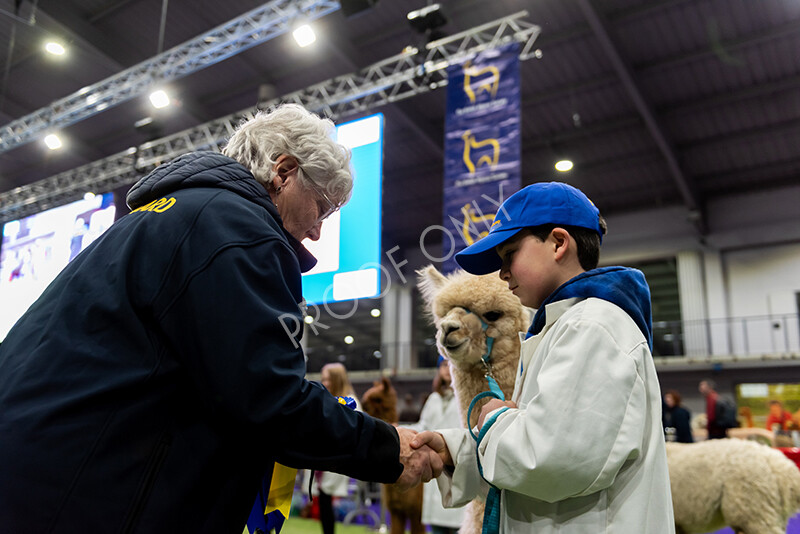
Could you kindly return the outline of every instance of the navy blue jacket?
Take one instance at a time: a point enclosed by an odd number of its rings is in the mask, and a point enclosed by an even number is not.
[[[674,440],[683,443],[694,443],[691,427],[691,413],[685,408],[681,406],[676,406],[670,409],[664,402],[662,405],[662,421],[664,428],[670,427],[674,429]]]
[[[279,318],[290,326],[300,321],[301,271],[315,262],[305,248],[284,230],[277,212],[265,190],[241,164],[216,153],[191,153],[161,167],[135,185],[127,197],[133,211],[122,218],[64,269],[9,333],[0,347],[0,533],[176,532],[241,534],[263,477],[275,460],[290,466],[340,472],[366,480],[394,482],[402,471],[397,433],[391,426],[341,406],[320,384],[306,381],[303,352],[295,346]]]

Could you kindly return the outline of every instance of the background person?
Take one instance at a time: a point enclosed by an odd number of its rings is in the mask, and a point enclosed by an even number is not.
[[[698,391],[705,397],[706,405],[706,410],[708,439],[722,439],[727,437],[727,428],[718,424],[717,417],[718,412],[717,405],[719,396],[716,390],[716,383],[710,379],[706,379],[699,382]]]
[[[769,411],[766,422],[766,429],[771,431],[782,430],[788,430],[793,423],[792,414],[784,409],[780,400],[771,400],[769,403]]]
[[[419,423],[413,427],[418,430],[428,430],[458,428],[462,428],[458,405],[453,392],[451,375],[448,361],[440,356],[438,363],[437,373],[433,380],[432,391],[422,408]],[[423,486],[422,523],[430,526],[433,534],[454,534],[462,524],[464,512],[464,507],[452,508],[444,508],[442,504],[442,497],[436,482],[432,480]]]
[[[310,269],[316,261],[299,241],[318,238],[323,219],[348,200],[352,187],[348,150],[332,141],[333,123],[290,104],[242,123],[222,153],[189,153],[160,167],[134,185],[126,197],[132,209],[65,268],[9,332],[0,349],[0,532],[185,532],[202,533],[241,532],[261,486],[276,461],[287,466],[341,472],[357,478],[409,486],[438,472],[442,462],[436,453],[412,451],[408,445],[415,432],[396,428],[340,405],[320,384],[306,381],[304,355],[280,322],[285,317],[302,324],[301,272]]]
[[[538,309],[521,351],[520,366],[512,400],[491,399],[479,413],[480,436],[478,445],[466,429],[419,433],[412,446],[428,443],[440,452],[445,464],[454,466],[436,480],[449,505],[463,504],[487,490],[484,481],[492,485],[487,498],[487,512],[496,511],[501,533],[568,534],[610,532],[672,534],[675,530],[661,416],[661,395],[652,355],[652,332],[649,289],[641,272],[623,267],[596,268],[605,224],[596,207],[582,192],[566,184],[553,182],[531,184],[509,197],[499,208],[488,235],[455,255],[459,265],[472,274],[487,274],[497,270],[523,305]],[[490,506],[499,499],[499,507]]]
[[[312,482],[316,489],[318,496],[321,526],[324,534],[333,534],[335,530],[335,517],[333,507],[333,497],[347,497],[349,493],[349,485],[350,477],[337,473],[323,471],[317,473]],[[357,411],[362,411],[361,406],[350,381],[345,366],[340,363],[330,363],[323,366],[321,370],[321,383],[335,397],[346,396],[354,399]]]
[[[675,441],[683,443],[692,443],[694,441],[691,429],[691,412],[681,404],[681,396],[677,390],[671,389],[664,394],[664,404],[662,418],[664,428],[667,441]]]

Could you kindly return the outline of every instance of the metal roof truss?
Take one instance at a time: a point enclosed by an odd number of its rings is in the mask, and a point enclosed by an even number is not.
[[[523,20],[528,12],[522,11],[443,39],[429,43],[423,51],[411,49],[354,73],[335,78],[260,104],[259,108],[268,108],[280,103],[293,102],[332,118],[338,118],[404,99],[447,85],[446,68],[477,52],[515,42],[521,43],[520,60],[534,57],[533,44],[540,32],[540,27]],[[0,194],[0,223],[15,219],[79,198],[86,192],[102,193],[135,181],[158,165],[185,153],[198,150],[219,151],[239,123],[253,116],[253,109],[248,109],[203,124],[34,183]]]

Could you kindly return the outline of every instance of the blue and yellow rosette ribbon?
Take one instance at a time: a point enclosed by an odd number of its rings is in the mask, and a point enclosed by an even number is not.
[[[288,467],[276,462],[273,468],[271,477],[264,477],[262,485],[242,534],[264,534],[279,533],[290,512],[297,471],[297,469]],[[352,397],[337,397],[338,402],[352,409],[356,409],[356,403]]]

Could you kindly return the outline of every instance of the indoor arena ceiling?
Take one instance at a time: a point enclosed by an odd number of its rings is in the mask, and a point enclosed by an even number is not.
[[[523,184],[559,178],[583,189],[607,216],[655,208],[681,206],[701,237],[706,230],[705,208],[713,198],[796,185],[800,168],[800,2],[795,0],[443,0],[438,3],[447,20],[437,37],[453,35],[524,10],[526,23],[542,27],[532,57],[521,63]],[[0,152],[0,195],[158,139],[342,75],[352,74],[400,53],[409,46],[424,47],[428,37],[412,29],[406,13],[429,5],[427,1],[373,0],[365,11],[347,16],[337,2],[315,20],[317,43],[301,49],[286,31],[210,65],[172,80],[167,86],[175,104],[157,113],[144,94],[125,99],[62,129],[64,149],[47,151],[39,135]],[[0,92],[0,120],[5,125],[26,118],[62,99],[158,56],[266,4],[253,0],[0,0],[0,56],[3,68]],[[385,116],[383,248],[417,246],[422,230],[441,221],[445,90],[441,88],[359,114],[381,111]],[[68,52],[58,59],[41,51],[45,37],[60,37]],[[576,166],[566,175],[553,169],[555,159],[569,157]],[[308,1],[273,3],[295,7],[315,3]]]
[[[800,168],[800,3],[795,0],[444,0],[439,3],[448,22],[438,31],[448,36],[526,9],[526,20],[542,27],[534,46],[542,53],[521,63],[523,182],[563,179],[586,191],[606,215],[653,207],[683,205],[702,233],[705,204],[714,196],[780,187],[797,181]],[[316,20],[318,41],[301,49],[287,32],[173,81],[167,86],[178,105],[156,114],[143,93],[64,128],[65,149],[48,151],[39,137],[0,153],[0,193],[68,171],[155,139],[255,106],[260,100],[271,99],[369,66],[401,53],[406,46],[424,46],[426,36],[416,32],[407,21],[407,12],[426,6],[426,1],[381,0],[349,18],[337,4]],[[4,65],[0,101],[0,121],[7,124],[158,55],[265,4],[254,0],[1,0],[0,5],[0,56]],[[372,110],[386,114],[383,247],[415,245],[423,229],[441,218],[445,89],[439,89]],[[68,53],[59,59],[42,52],[42,40],[51,35],[65,42]],[[567,156],[576,166],[568,175],[555,176],[554,159]],[[152,116],[150,127],[136,128],[136,122]]]

